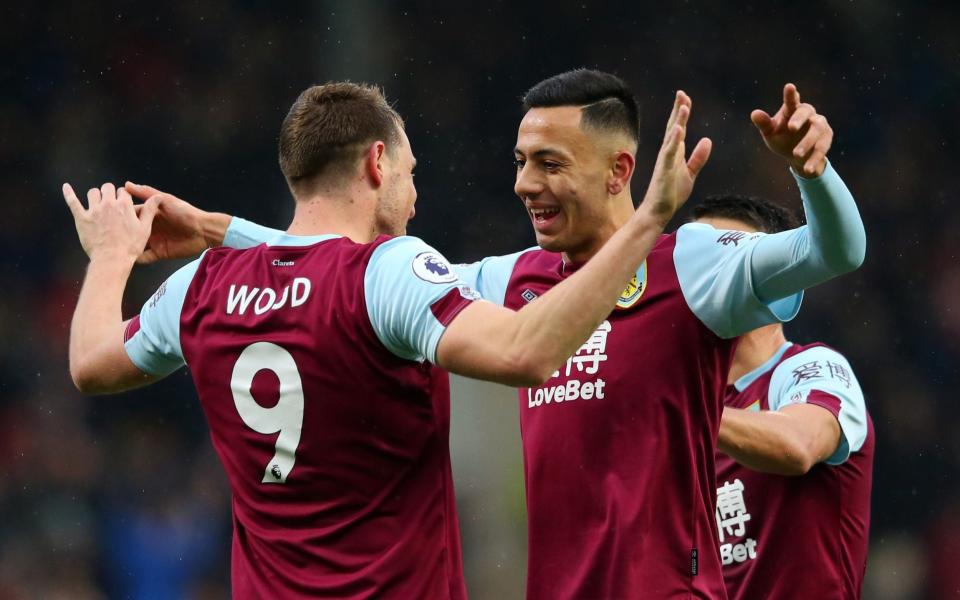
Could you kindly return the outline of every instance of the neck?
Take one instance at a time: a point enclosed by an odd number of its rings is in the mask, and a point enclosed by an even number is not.
[[[562,257],[565,263],[584,263],[594,256],[613,235],[630,220],[634,212],[632,197],[628,189],[616,196],[607,198],[610,208],[605,219],[595,229],[592,236],[582,247],[562,252]]]
[[[360,190],[348,190],[340,193],[328,194],[320,193],[297,198],[293,220],[287,230],[287,234],[305,236],[335,234],[346,237],[357,243],[368,243],[374,240],[378,234],[375,222],[375,198],[370,198]]]
[[[732,384],[741,377],[760,366],[772,357],[783,344],[787,341],[784,335],[782,324],[773,324],[753,330],[740,337],[728,377],[728,385]]]

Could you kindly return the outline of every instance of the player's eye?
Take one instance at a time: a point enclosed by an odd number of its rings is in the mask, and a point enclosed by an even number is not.
[[[561,167],[560,163],[555,162],[551,161],[544,161],[543,166],[548,172],[557,170]]]
[[[522,170],[525,165],[525,160],[517,158],[514,158],[514,164],[517,171]]]

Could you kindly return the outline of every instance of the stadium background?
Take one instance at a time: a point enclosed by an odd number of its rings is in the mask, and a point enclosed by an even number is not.
[[[784,81],[797,82],[802,95],[828,117],[837,134],[830,157],[858,198],[868,230],[868,259],[860,271],[808,293],[801,316],[786,329],[794,341],[824,340],[847,353],[865,390],[878,435],[867,598],[955,598],[960,591],[960,418],[957,407],[960,322],[958,111],[960,28],[957,5],[889,2],[757,3],[726,9],[689,2],[643,10],[638,3],[563,3],[526,7],[504,2],[463,10],[430,2],[386,3],[359,1],[310,5],[258,1],[91,4],[61,2],[5,6],[1,28],[0,185],[6,201],[0,222],[3,287],[0,307],[0,598],[218,598],[228,594],[229,497],[186,371],[150,389],[116,397],[85,398],[72,389],[65,363],[68,327],[85,261],[58,187],[65,180],[80,188],[127,179],[156,185],[203,206],[284,228],[292,207],[276,162],[275,140],[281,119],[301,88],[340,77],[380,83],[405,117],[417,158],[418,211],[410,230],[463,262],[533,245],[530,227],[512,192],[512,151],[522,91],[546,76],[581,65],[617,72],[632,84],[644,107],[635,195],[641,197],[675,88],[683,88],[695,99],[690,136],[712,136],[715,154],[695,187],[694,200],[719,190],[765,195],[800,208],[796,189],[782,162],[766,151],[748,119],[751,108],[776,109]],[[468,579],[473,598],[520,598],[525,564],[523,497],[515,398],[508,389],[456,382],[452,438]],[[130,316],[175,264],[136,270],[124,313]]]

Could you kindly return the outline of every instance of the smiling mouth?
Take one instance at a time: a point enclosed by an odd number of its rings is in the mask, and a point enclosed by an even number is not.
[[[558,208],[530,208],[528,211],[535,223],[545,223],[553,219],[559,213],[560,209]]]

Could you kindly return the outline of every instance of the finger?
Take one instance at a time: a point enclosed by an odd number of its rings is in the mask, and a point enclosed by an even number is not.
[[[755,126],[763,136],[771,135],[775,129],[773,119],[769,114],[762,110],[757,109],[751,112],[750,118]]]
[[[664,141],[666,141],[673,130],[673,126],[676,124],[680,109],[683,105],[689,107],[691,103],[689,98],[683,90],[677,90],[675,97],[675,101],[670,115],[667,124],[665,131]]]
[[[832,131],[829,135],[823,136],[816,143],[810,155],[807,159],[804,165],[805,174],[814,175],[824,163],[826,160],[826,156],[832,144]]]
[[[686,127],[688,122],[691,110],[691,106],[685,105],[681,106],[678,112],[676,124],[684,129],[684,136],[686,132]]]
[[[115,186],[111,183],[107,182],[107,183],[102,184],[100,190],[103,200],[108,202],[113,201],[116,197],[116,191]]]
[[[123,188],[118,188],[116,192],[117,199],[125,204],[133,205],[133,199],[131,195]]]
[[[64,183],[62,187],[62,192],[67,205],[72,214],[75,219],[78,219],[83,216],[85,210],[76,195],[72,187],[69,183]]]
[[[138,216],[141,223],[144,226],[149,230],[158,211],[159,205],[159,200],[155,197],[151,197],[143,204]]]
[[[789,114],[796,110],[800,104],[800,95],[795,85],[791,83],[787,83],[784,87],[783,96],[783,102]]]
[[[683,142],[684,130],[680,125],[675,124],[668,136],[662,151],[663,158],[665,159],[667,165],[672,165]]]
[[[795,158],[801,158],[807,155],[817,142],[825,133],[825,128],[816,122],[811,122],[805,133],[801,139],[792,150],[792,153]]]
[[[92,209],[100,204],[101,196],[100,189],[96,188],[90,188],[87,193],[88,205],[88,209]]]
[[[710,156],[712,149],[712,141],[708,138],[702,138],[694,148],[687,162],[687,167],[692,177],[695,178],[706,164]]]
[[[154,195],[161,194],[161,191],[148,185],[137,184],[129,181],[127,181],[124,186],[129,193],[136,198],[144,200]]]
[[[788,130],[795,132],[801,130],[816,114],[816,110],[812,105],[804,103],[797,108],[791,116],[787,125]]]

